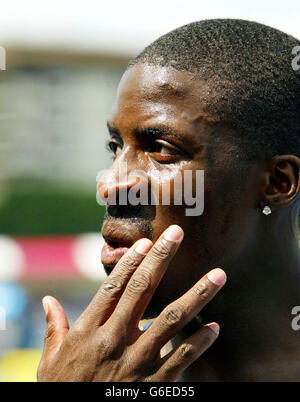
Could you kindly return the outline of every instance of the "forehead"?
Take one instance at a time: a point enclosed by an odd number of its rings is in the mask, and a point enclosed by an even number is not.
[[[116,100],[111,113],[109,121],[118,125],[123,123],[125,118],[128,123],[140,124],[155,119],[162,123],[166,120],[170,123],[178,124],[179,121],[188,125],[194,125],[201,121],[209,118],[205,111],[209,91],[205,82],[197,78],[194,74],[184,71],[179,71],[171,67],[163,67],[145,64],[137,64],[126,71],[122,78],[118,88]]]
[[[169,96],[177,98],[185,98],[192,87],[192,83],[195,78],[191,73],[178,71],[171,67],[163,67],[146,64],[137,64],[125,72],[120,82],[119,91],[124,92],[134,89],[138,95],[148,100],[153,100],[158,96],[160,97]]]

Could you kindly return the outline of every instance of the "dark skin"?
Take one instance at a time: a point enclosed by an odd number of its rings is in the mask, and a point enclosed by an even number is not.
[[[111,147],[115,154],[112,170],[117,171],[120,163],[126,162],[128,170],[139,169],[147,174],[143,178],[146,186],[150,180],[158,186],[172,181],[185,170],[205,170],[204,214],[191,218],[185,215],[185,206],[157,205],[148,220],[152,230],[148,250],[154,242],[160,248],[161,234],[172,224],[178,224],[184,230],[184,239],[174,241],[164,257],[155,258],[152,249],[148,252],[146,266],[150,271],[151,283],[155,283],[148,292],[138,291],[134,299],[127,296],[129,284],[144,266],[136,264],[129,270],[130,260],[123,264],[131,249],[112,267],[107,265],[108,285],[121,279],[122,285],[104,301],[102,287],[91,304],[70,330],[62,308],[54,298],[47,298],[48,313],[47,317],[48,327],[43,358],[39,370],[39,379],[46,381],[97,381],[176,380],[184,371],[183,380],[298,380],[300,375],[296,360],[300,353],[297,332],[291,329],[291,308],[298,304],[299,274],[299,252],[295,232],[300,164],[299,159],[292,155],[282,155],[250,165],[243,172],[238,170],[234,160],[236,147],[231,139],[230,128],[215,122],[214,117],[205,113],[209,95],[205,82],[190,73],[168,68],[139,64],[125,72],[120,84],[115,104],[108,122],[111,136]],[[121,357],[116,366],[119,375],[113,378],[111,368],[101,356],[88,368],[80,357],[93,352],[86,345],[94,344],[88,328],[100,324],[102,339],[115,339],[112,356],[126,354],[127,371],[120,369]],[[132,244],[142,237],[134,226],[134,221],[116,215],[104,223],[103,230],[104,234],[116,224],[123,230],[133,233]],[[203,327],[191,336],[188,324],[196,315],[205,323],[215,320],[222,326],[222,336],[199,360],[199,357],[215,340],[214,325]],[[218,265],[227,272],[228,282],[222,291],[202,310],[224,284],[225,278],[217,285],[210,281],[205,274]],[[158,350],[171,338],[174,346],[173,360],[168,360],[168,368],[157,357]],[[146,314],[155,313],[159,316],[142,337],[136,326],[146,309]],[[166,306],[175,305],[177,311],[173,325],[165,326]],[[120,180],[111,186],[115,192],[131,187],[133,182]],[[150,367],[143,367],[136,357],[149,351]],[[265,205],[271,206],[272,214],[266,217],[260,212]],[[125,338],[124,321],[133,329]],[[118,314],[127,314],[129,320],[117,320]],[[189,289],[200,284],[204,291],[198,292]],[[99,186],[99,191],[106,193],[106,181]],[[120,265],[128,270],[124,277]],[[131,348],[124,348],[124,338]],[[193,353],[184,354],[188,347]]]

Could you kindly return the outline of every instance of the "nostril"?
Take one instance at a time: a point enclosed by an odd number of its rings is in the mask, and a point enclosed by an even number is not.
[[[139,205],[135,206],[127,205],[108,205],[107,210],[107,214],[112,217],[117,218],[131,218],[136,217],[140,215],[141,207],[143,206]]]
[[[112,241],[108,239],[107,238],[106,242],[110,247],[114,248],[118,248],[119,246],[118,242]]]

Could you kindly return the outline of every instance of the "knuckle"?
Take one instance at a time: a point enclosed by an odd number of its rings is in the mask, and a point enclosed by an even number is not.
[[[96,346],[102,358],[108,358],[114,355],[116,352],[118,348],[115,342],[114,342],[110,339],[107,337],[103,337],[99,340],[97,340]]]
[[[130,270],[134,270],[140,265],[142,256],[138,254],[134,249],[131,253],[127,253],[124,259],[125,260],[120,261],[120,264],[121,270],[125,269],[126,271]]]
[[[103,285],[102,285],[100,290],[102,294],[106,295],[119,294],[122,288],[122,278],[118,276],[116,276],[111,278],[109,277],[104,281]]]
[[[182,344],[179,349],[179,355],[182,360],[190,361],[191,360],[196,357],[197,352],[196,348],[192,345],[188,344]]]
[[[54,324],[50,323],[49,323],[46,330],[44,337],[44,343],[51,341],[54,337],[56,333],[56,326]]]
[[[185,313],[181,308],[173,306],[169,306],[163,311],[163,315],[162,320],[164,325],[168,327],[171,327],[176,326],[185,321]]]
[[[93,338],[94,340],[95,346],[98,352],[102,359],[107,359],[112,358],[118,355],[119,356],[124,349],[126,344],[126,336],[121,332],[123,331],[117,333],[115,328],[112,326],[108,327],[104,327],[99,330],[98,336]]]
[[[170,258],[171,249],[169,244],[168,244],[166,240],[162,239],[162,240],[154,244],[154,245],[151,250],[151,254],[150,254],[153,259],[160,260],[165,260],[169,258]]]
[[[200,298],[204,300],[209,298],[210,296],[210,290],[207,281],[203,281],[205,282],[201,282],[194,287],[193,289],[193,293],[194,293]]]
[[[129,295],[133,295],[137,293],[146,293],[150,290],[152,281],[151,278],[150,274],[145,270],[143,270],[133,277],[132,278],[129,282],[127,288],[127,292]]]

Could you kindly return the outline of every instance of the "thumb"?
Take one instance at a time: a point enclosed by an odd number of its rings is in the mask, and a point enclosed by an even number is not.
[[[38,375],[46,370],[50,362],[56,353],[59,349],[65,337],[69,330],[69,324],[65,313],[62,307],[58,301],[54,297],[50,296],[45,296],[42,301],[46,316],[47,327],[44,339],[44,347],[41,361],[39,367],[38,371]]]

